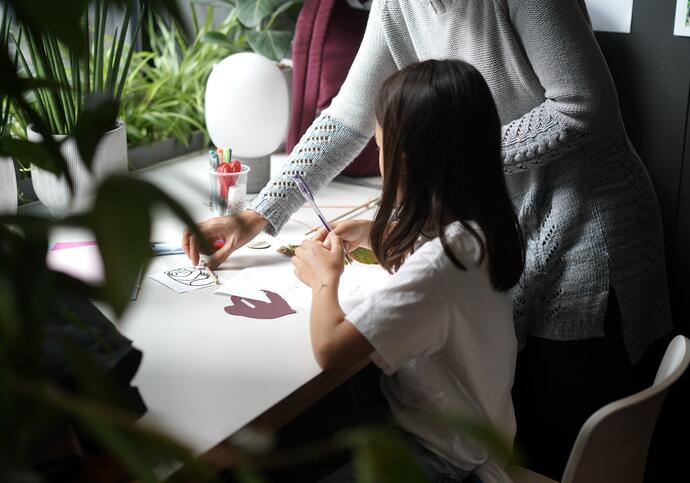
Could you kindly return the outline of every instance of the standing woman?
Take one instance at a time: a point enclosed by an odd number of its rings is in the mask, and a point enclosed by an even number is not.
[[[316,190],[324,186],[358,154],[375,132],[374,100],[382,82],[392,73],[412,63],[428,59],[461,59],[475,66],[485,78],[493,94],[502,124],[502,155],[507,184],[527,242],[526,268],[514,295],[514,319],[519,341],[524,350],[519,360],[515,392],[519,439],[525,444],[530,466],[558,478],[580,426],[592,412],[611,400],[628,394],[632,369],[652,343],[671,330],[660,215],[656,198],[648,174],[625,133],[613,82],[591,28],[584,0],[374,0],[363,42],[340,93],[312,124],[292,153],[282,174],[272,180],[247,211],[235,217],[214,218],[199,225],[208,239],[224,238],[227,244],[210,259],[216,265],[262,230],[275,235],[303,201],[290,176],[299,172]],[[182,243],[195,264],[198,259],[198,243],[186,232]]]

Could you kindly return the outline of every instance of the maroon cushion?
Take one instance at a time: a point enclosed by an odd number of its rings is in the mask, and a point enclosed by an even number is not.
[[[368,12],[351,8],[344,0],[305,0],[297,22],[292,54],[293,64],[293,86],[292,113],[287,142],[287,150],[291,151],[312,122],[321,111],[327,107],[338,92],[345,79],[359,47],[366,27]],[[342,173],[351,176],[370,176],[379,174],[377,150],[372,139],[362,152]]]

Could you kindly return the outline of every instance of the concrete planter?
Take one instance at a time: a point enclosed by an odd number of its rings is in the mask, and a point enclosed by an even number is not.
[[[190,136],[187,146],[180,142],[174,139],[167,139],[149,144],[129,149],[128,153],[130,165],[132,169],[142,169],[170,159],[204,149],[206,145],[203,132],[197,131]]]
[[[18,201],[17,196],[17,183],[14,165],[14,161],[12,158],[0,157],[0,215],[12,214],[16,213]]]
[[[57,176],[32,164],[31,169],[32,182],[37,197],[49,210],[53,216],[62,216],[73,210],[83,209],[89,197],[101,181],[108,176],[114,174],[124,174],[128,173],[126,134],[124,122],[118,122],[117,127],[104,135],[97,148],[93,158],[91,172],[85,166],[80,156],[75,140],[64,135],[54,135],[57,141],[65,140],[61,146],[61,151],[66,161],[75,182],[75,194],[71,194],[66,180],[63,175]],[[30,141],[40,142],[43,138],[29,126],[27,130],[27,136]]]

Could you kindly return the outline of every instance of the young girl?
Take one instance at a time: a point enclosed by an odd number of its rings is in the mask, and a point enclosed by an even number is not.
[[[296,275],[312,288],[311,335],[315,358],[325,370],[347,367],[371,354],[372,360],[385,372],[381,386],[397,423],[409,436],[413,451],[434,482],[446,477],[459,482],[489,459],[487,452],[470,438],[454,431],[427,425],[410,416],[410,412],[459,412],[494,425],[512,439],[515,433],[515,420],[511,394],[517,349],[510,290],[520,279],[524,263],[524,250],[521,232],[507,192],[500,157],[500,122],[489,88],[477,70],[465,62],[431,60],[406,67],[385,81],[376,100],[376,140],[379,147],[383,187],[381,205],[373,222],[359,220],[339,223],[328,237],[302,243],[293,259]],[[344,267],[344,243],[349,248],[360,246],[371,247],[383,267],[394,274],[387,283],[347,315],[338,304],[338,282]],[[354,481],[353,466],[345,466],[327,481]]]

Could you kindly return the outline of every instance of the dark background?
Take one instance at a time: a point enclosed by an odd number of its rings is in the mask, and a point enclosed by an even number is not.
[[[646,165],[654,184],[661,207],[665,231],[667,262],[675,326],[687,334],[690,327],[690,318],[687,314],[689,306],[690,228],[690,152],[687,148],[687,140],[690,133],[688,119],[690,84],[690,37],[677,37],[673,35],[676,0],[636,0],[634,5],[632,31],[630,35],[597,32],[597,37],[615,80],[625,123],[630,137]]]
[[[613,75],[617,87],[624,120],[630,137],[646,165],[654,184],[661,208],[664,226],[668,274],[675,329],[686,336],[690,335],[690,215],[690,124],[688,120],[690,105],[690,37],[677,37],[673,35],[676,0],[634,0],[632,34],[596,33],[597,37]],[[678,481],[679,476],[687,474],[684,462],[689,455],[684,436],[690,433],[690,378],[687,374],[670,393],[659,420],[650,451],[646,482]]]

